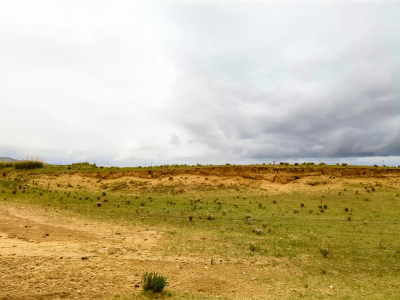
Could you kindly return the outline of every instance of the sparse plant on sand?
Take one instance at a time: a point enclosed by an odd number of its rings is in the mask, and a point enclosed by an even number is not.
[[[167,278],[162,276],[160,276],[155,273],[150,273],[146,272],[142,277],[143,290],[146,291],[154,291],[152,292],[157,293],[161,292],[164,288],[167,282]]]
[[[257,245],[256,242],[252,241],[250,241],[249,244],[249,248],[251,252],[253,252],[257,249]]]
[[[320,248],[320,253],[322,254],[323,258],[327,258],[330,253],[330,248],[327,246],[323,247]]]

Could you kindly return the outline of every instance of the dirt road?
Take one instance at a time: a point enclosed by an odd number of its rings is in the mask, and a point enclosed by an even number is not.
[[[276,291],[271,291],[271,275],[280,277],[283,282],[298,270],[283,259],[276,266],[276,260],[259,262],[256,266],[253,262],[221,262],[211,265],[208,257],[168,256],[163,251],[158,242],[164,237],[162,233],[141,228],[89,221],[38,208],[0,205],[0,299],[84,299],[111,298],[118,295],[141,293],[141,275],[148,271],[155,271],[168,277],[167,291],[191,292],[214,296],[222,296],[234,299],[258,299],[280,297],[290,297],[292,290],[277,287]]]

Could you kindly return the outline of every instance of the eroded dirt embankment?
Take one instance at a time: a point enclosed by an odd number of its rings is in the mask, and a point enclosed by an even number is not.
[[[209,176],[234,177],[240,177],[248,179],[265,180],[272,182],[283,183],[287,183],[304,177],[326,175],[335,177],[354,178],[380,178],[396,176],[400,176],[400,168],[381,168],[361,167],[357,168],[353,167],[292,167],[288,168],[265,166],[227,166],[225,167],[203,167],[195,168],[161,169],[137,171],[96,172],[78,172],[79,175],[90,177],[105,179],[115,179],[123,177],[134,177],[146,179],[164,178],[171,176],[181,176],[186,175]]]

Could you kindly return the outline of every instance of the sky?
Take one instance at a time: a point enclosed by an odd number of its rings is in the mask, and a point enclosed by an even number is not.
[[[49,163],[64,164],[87,161],[101,165],[125,166],[171,164],[241,164],[308,161],[335,163],[400,165],[400,1],[302,0],[293,1],[211,0],[91,0],[49,0],[25,1],[0,1],[0,155],[19,159],[39,158]]]

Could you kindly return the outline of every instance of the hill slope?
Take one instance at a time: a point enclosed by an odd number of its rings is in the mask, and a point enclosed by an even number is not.
[[[13,158],[7,157],[0,157],[0,162],[16,162],[20,160],[18,160]]]

